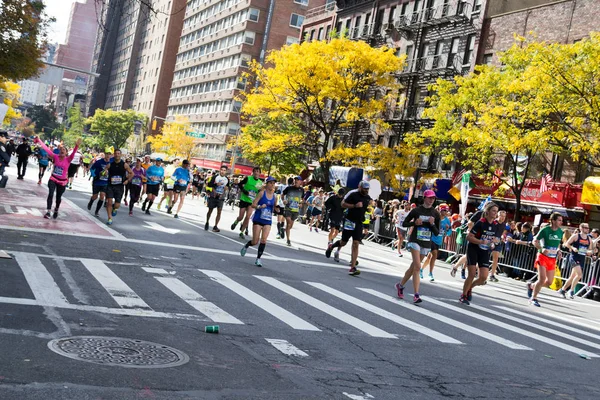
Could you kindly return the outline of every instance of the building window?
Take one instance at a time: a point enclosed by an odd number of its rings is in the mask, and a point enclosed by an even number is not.
[[[309,0],[294,0],[294,3],[300,4],[306,6],[308,6],[309,2]]]
[[[257,9],[253,8],[249,8],[248,15],[248,20],[255,22],[258,22],[259,18],[260,11]]]
[[[475,44],[475,39],[476,39],[475,35],[469,35],[467,40],[467,44],[465,53],[463,61],[463,65],[467,65],[470,64],[471,59],[473,55]]]
[[[482,62],[483,64],[487,64],[488,65],[492,64],[493,54],[485,54],[483,57]]]
[[[309,41],[313,41],[315,36],[315,29],[313,29],[310,31],[309,40]]]
[[[318,40],[322,40],[324,39],[323,34],[324,30],[322,26],[320,29],[319,27],[318,36]]]
[[[296,37],[291,36],[287,36],[286,43],[286,45],[290,45],[292,44],[299,43],[299,39]]]
[[[241,111],[242,103],[239,101],[235,101],[233,102],[232,111],[235,113],[239,113]]]
[[[290,26],[294,27],[299,28],[302,26],[304,20],[304,16],[299,15],[294,13],[291,14],[290,22]]]
[[[244,43],[246,44],[253,45],[255,41],[255,32],[250,31],[246,31],[245,34]]]
[[[473,12],[479,12],[481,10],[482,4],[482,0],[475,0],[473,7]]]

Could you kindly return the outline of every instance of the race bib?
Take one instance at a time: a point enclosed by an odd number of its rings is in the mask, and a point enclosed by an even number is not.
[[[417,235],[416,239],[420,241],[427,241],[425,242],[431,241],[431,231],[427,228],[421,227],[417,227]]]
[[[260,218],[264,220],[271,220],[272,218],[272,210],[268,208],[262,208],[260,214]]]
[[[137,186],[141,186],[142,180],[140,177],[134,177],[132,180],[132,184]]]
[[[587,255],[588,249],[588,247],[586,246],[580,246],[578,250],[578,253],[581,255],[585,255],[583,256]]]
[[[290,203],[290,210],[296,212],[299,210],[299,202],[296,200],[292,200]]]
[[[183,179],[179,179],[178,181],[179,185],[183,186],[186,185],[187,185],[187,181]]]
[[[156,182],[160,180],[160,177],[156,176],[151,176],[149,177],[151,181]]]
[[[548,247],[544,249],[547,250],[547,257],[551,258],[555,258],[557,257],[558,249],[553,247]]]
[[[123,180],[122,176],[112,176],[110,179],[111,186],[112,185],[117,185],[122,184]]]
[[[224,185],[222,186],[217,186],[215,189],[215,193],[219,194],[223,194],[224,192]]]
[[[355,223],[349,220],[345,220],[344,223],[343,229],[346,230],[354,230],[356,225]]]
[[[58,176],[58,177],[62,177],[64,172],[64,169],[62,167],[58,166],[55,165],[53,169],[53,170],[52,174]]]
[[[174,184],[166,184],[167,191],[168,190],[173,190],[174,186]]]
[[[255,198],[257,194],[257,192],[255,191],[249,191],[248,193],[248,197],[253,201]]]

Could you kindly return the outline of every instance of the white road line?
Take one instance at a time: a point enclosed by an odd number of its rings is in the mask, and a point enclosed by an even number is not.
[[[102,223],[93,216],[78,206],[66,197],[62,199],[66,202],[80,214],[84,216],[101,228],[106,231],[110,233],[113,237],[122,239],[126,238],[122,234],[111,228]]]
[[[430,303],[435,304],[450,310],[493,325],[541,342],[545,344],[578,354],[585,354],[591,357],[599,357],[597,355],[575,347],[535,333],[528,330],[522,329],[506,323],[475,313],[471,311],[467,311],[469,306],[453,306],[437,300],[428,297],[427,300]]]
[[[285,355],[303,357],[308,357],[307,353],[299,349],[287,341],[280,339],[264,339]]]
[[[288,294],[321,311],[374,337],[391,338],[397,338],[396,336],[372,325],[355,317],[333,307],[290,286],[270,277],[260,276],[255,276],[255,277],[272,286]]]
[[[371,395],[367,393],[366,393],[363,395],[356,395],[350,394],[346,392],[343,392],[343,395],[353,400],[368,400],[373,399],[375,398]]]
[[[212,321],[220,323],[243,324],[244,323],[223,310],[214,304],[208,301],[202,296],[177,278],[169,277],[155,277],[155,279],[176,295],[187,303],[192,307],[212,320]]]
[[[154,274],[163,275],[169,275],[169,274],[166,270],[162,268],[150,267],[142,267],[142,269],[146,272]]]
[[[594,320],[580,316],[554,314],[542,311],[537,311],[537,313],[558,319],[559,319],[593,330],[600,331],[600,321]],[[596,326],[590,326],[594,324]]]
[[[510,315],[500,313],[485,307],[471,304],[471,307],[478,310],[500,316],[502,318],[528,326],[569,340],[575,342],[597,349],[600,349],[600,344],[589,341],[585,339],[578,338],[574,336],[555,329],[544,326]],[[551,324],[551,322],[539,318],[544,322]],[[525,316],[535,319],[535,317],[530,315]],[[563,328],[565,327],[557,323],[556,325]]]
[[[419,324],[407,319],[401,317],[388,311],[337,290],[320,283],[314,282],[310,282],[304,281],[309,285],[319,289],[334,296],[373,313],[398,324],[432,338],[443,343],[460,344],[464,344],[461,342],[453,338]]]
[[[532,348],[519,344],[470,325],[468,325],[458,321],[420,307],[415,307],[400,300],[392,296],[387,295],[368,288],[357,288],[357,289],[393,303],[400,306],[429,317],[446,324],[453,326],[453,327],[494,342],[509,348],[517,350],[533,350]]]
[[[244,298],[288,325],[296,330],[320,331],[320,329],[272,302],[229,278],[223,274],[217,271],[198,269],[203,273],[220,284],[231,290],[238,295]]]
[[[53,304],[57,305],[68,304],[68,301],[54,280],[49,272],[37,256],[31,254],[19,253],[15,258],[25,277],[31,289],[36,300],[49,304]]]
[[[101,261],[92,259],[81,259],[80,261],[112,297],[119,306],[123,308],[137,308],[151,310],[151,307],[147,304],[123,281]]]

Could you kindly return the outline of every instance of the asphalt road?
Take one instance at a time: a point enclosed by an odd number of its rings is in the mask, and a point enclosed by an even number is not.
[[[207,209],[201,201],[188,199],[179,221],[159,210],[146,217],[136,206],[133,218],[121,210],[110,228],[105,226],[106,215],[96,221],[86,209],[90,183],[80,176],[66,195],[64,210],[56,221],[42,219],[45,186],[35,185],[37,166],[31,164],[25,181],[10,178],[7,191],[0,191],[0,247],[13,257],[0,260],[0,399],[376,399],[500,398],[599,399],[598,381],[600,348],[600,303],[582,299],[564,300],[549,290],[540,298],[542,309],[528,307],[523,284],[508,279],[476,289],[472,306],[462,306],[457,301],[463,280],[450,278],[447,265],[438,261],[435,282],[423,282],[421,292],[424,302],[418,306],[396,299],[393,286],[410,262],[410,257],[399,258],[392,250],[369,242],[360,248],[360,277],[347,276],[349,247],[343,250],[340,264],[323,256],[327,233],[316,233],[299,224],[293,229],[291,249],[272,232],[263,260],[264,268],[254,266],[255,249],[242,258],[239,253],[244,241],[228,228],[236,214],[225,208],[219,234],[203,230]],[[54,352],[50,347],[81,355],[85,362]],[[205,326],[219,325],[219,334],[205,333]]]

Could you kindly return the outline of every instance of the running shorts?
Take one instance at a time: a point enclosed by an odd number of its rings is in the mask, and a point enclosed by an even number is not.
[[[105,185],[93,185],[93,192],[92,190],[93,195],[95,195],[101,193],[106,193],[107,189],[107,186]]]
[[[240,200],[239,203],[239,208],[241,209],[245,209],[251,206],[252,203],[247,202],[242,200]]]
[[[438,251],[440,249],[440,245],[436,244],[435,242],[431,241],[431,251]]]
[[[217,208],[218,209],[222,209],[224,204],[224,199],[209,197],[207,202],[208,204],[208,208],[211,209]]]
[[[404,237],[408,236],[407,235],[407,230],[409,229],[402,227],[395,226],[397,227],[395,228],[399,231],[397,232]]]
[[[572,254],[572,252],[569,256],[569,260],[572,267],[578,266],[583,267],[585,264],[585,256],[581,254]]]
[[[312,212],[312,216],[315,217],[320,216],[322,214],[322,210],[316,209],[318,208],[313,208]]]
[[[175,184],[173,189],[175,193],[179,193],[183,192],[185,194],[187,189],[187,185],[179,185]]]
[[[341,228],[341,221],[335,220],[331,220],[329,221],[330,227],[331,229],[335,229],[339,231]]]
[[[362,224],[363,229],[368,230],[370,229],[370,224]]]
[[[414,250],[418,251],[420,255],[425,256],[429,254],[431,250],[431,248],[421,247],[418,243],[414,242],[408,242],[406,247],[410,252],[410,250]]]
[[[283,216],[283,207],[276,206],[275,205],[273,214],[277,216]]]
[[[69,164],[68,171],[68,177],[70,178],[74,177],[77,172],[79,165],[75,164]]]
[[[159,184],[149,185],[151,184],[146,184],[146,194],[148,194],[158,196],[159,192],[160,185]]]
[[[497,252],[501,253],[503,251],[504,247],[504,243],[502,242],[496,245],[495,246],[493,250],[492,248],[492,252]]]
[[[163,186],[163,191],[165,192],[169,191],[173,191],[174,185],[172,184],[168,184],[164,183]]]
[[[490,251],[481,249],[476,245],[472,245],[469,243],[467,250],[467,266],[478,266],[481,268],[490,268]]]
[[[83,164],[86,169],[89,168],[90,164],[91,163],[85,163]]]
[[[291,218],[293,222],[294,221],[298,218],[299,212],[295,211],[292,211],[288,209],[285,209],[283,215],[287,218]]]
[[[253,225],[257,225],[262,227],[266,226],[270,226],[273,224],[266,224],[258,221],[252,220],[253,224]]]
[[[107,188],[106,195],[108,198],[112,198],[114,199],[114,203],[120,204],[124,193],[124,186],[122,185],[108,185]]]
[[[545,254],[538,253],[535,264],[536,266],[540,266],[544,267],[547,271],[554,271],[556,267],[556,258],[552,258],[544,255]]]
[[[355,241],[361,241],[363,236],[362,229],[362,224],[353,222],[348,220],[344,220],[343,224],[342,237],[342,242],[348,242],[351,237]]]

